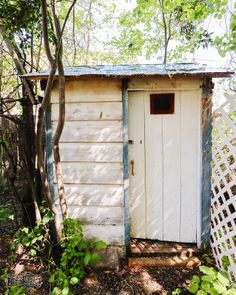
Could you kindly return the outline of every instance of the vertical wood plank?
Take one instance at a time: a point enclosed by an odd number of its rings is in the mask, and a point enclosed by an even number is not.
[[[162,115],[150,115],[150,93],[145,93],[145,143],[146,165],[146,218],[147,238],[152,239],[163,239],[163,228],[162,224],[163,214],[162,208],[163,204],[163,174],[162,139],[163,141],[162,132]]]
[[[197,188],[199,181],[199,162],[200,144],[199,140],[200,126],[200,106],[201,108],[199,91],[182,91],[181,94],[181,166],[181,196],[180,229],[180,238],[181,242],[196,242],[197,217],[198,199],[198,188]]]
[[[128,246],[130,241],[130,221],[129,200],[129,174],[128,143],[128,94],[127,87],[128,81],[124,79],[122,82],[122,105],[123,127],[123,165],[124,187],[124,207],[125,205],[124,214],[125,236],[125,245]]]
[[[202,180],[201,203],[201,245],[209,245],[210,241],[210,217],[211,195],[211,177],[212,173],[211,168],[212,153],[211,149],[212,143],[212,139],[211,135],[212,131],[212,83],[210,79],[207,79],[203,85],[202,90]]]
[[[180,241],[180,93],[176,91],[175,96],[175,113],[170,115],[163,115],[163,179],[164,183],[163,192],[163,240],[170,241]]]
[[[145,210],[145,164],[144,141],[144,107],[143,92],[129,92],[129,140],[133,142],[129,144],[129,170],[130,188],[129,192],[130,198],[131,229],[131,237],[140,238],[146,238],[146,228],[145,223],[146,219]],[[133,165],[131,165],[131,161],[133,161]]]

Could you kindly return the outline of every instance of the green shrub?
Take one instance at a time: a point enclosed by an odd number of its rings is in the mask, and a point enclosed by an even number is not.
[[[12,206],[13,205],[9,202],[8,202],[5,204],[0,206],[0,225],[4,225],[10,221],[14,220],[14,214]]]
[[[199,268],[203,275],[201,276],[194,275],[191,280],[191,281],[190,285],[188,289],[190,293],[200,295],[208,295],[206,294],[216,295],[220,294],[227,295],[236,295],[236,289],[233,288],[228,276],[225,272],[215,270],[215,269],[205,266],[200,266]]]
[[[53,289],[52,294],[55,295],[68,295],[73,294],[70,289],[70,286],[76,285],[80,283],[81,279],[85,276],[85,267],[89,265],[94,265],[100,261],[100,256],[92,251],[95,249],[104,249],[107,247],[105,243],[101,241],[87,240],[84,239],[82,226],[80,222],[76,220],[72,219],[66,219],[64,222],[64,227],[65,237],[61,244],[62,250],[62,254],[60,262],[60,268],[55,272],[51,276],[49,281],[52,285]]]
[[[42,221],[41,223],[34,226],[33,228],[27,227],[20,228],[16,233],[14,238],[14,242],[12,246],[12,251],[13,249],[15,253],[11,256],[11,258],[15,258],[15,254],[20,247],[23,247],[27,252],[30,257],[34,259],[38,258],[42,259],[42,257],[51,245],[50,237],[49,232],[49,222],[54,219],[51,213],[48,209],[42,208],[41,207],[41,212],[43,216]]]
[[[20,285],[14,285],[12,286],[7,288],[7,289],[4,293],[4,295],[26,295],[26,289]]]
[[[233,283],[231,283],[226,272],[218,271],[215,269],[210,267],[204,266],[200,266],[199,268],[200,270],[203,274],[200,276],[196,275],[193,275],[188,290],[190,293],[198,295],[209,295],[207,294],[214,295],[236,295],[236,289],[234,288],[233,287]],[[172,292],[172,295],[177,295],[182,293],[182,289],[178,288]]]

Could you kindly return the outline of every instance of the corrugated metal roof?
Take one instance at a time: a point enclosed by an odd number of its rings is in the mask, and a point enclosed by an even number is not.
[[[217,77],[228,77],[235,73],[231,70],[222,68],[211,68],[205,65],[196,64],[190,63],[177,63],[173,64],[169,64],[165,65],[161,64],[152,64],[130,65],[108,65],[86,66],[65,67],[65,76],[68,78],[73,78],[85,76],[115,77],[121,77],[144,76],[194,76]],[[28,74],[21,76],[29,79],[47,79],[50,71],[43,71]]]

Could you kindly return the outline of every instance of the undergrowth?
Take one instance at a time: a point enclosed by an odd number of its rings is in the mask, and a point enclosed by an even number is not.
[[[41,223],[36,225],[32,228],[28,227],[24,227],[18,230],[15,234],[11,249],[12,253],[9,257],[12,264],[19,259],[22,254],[27,255],[29,261],[39,262],[44,270],[49,274],[50,294],[55,295],[73,295],[72,287],[78,285],[85,276],[87,266],[93,266],[101,260],[100,256],[95,250],[107,248],[106,244],[102,241],[89,240],[84,238],[83,227],[81,223],[77,220],[68,218],[63,221],[64,228],[63,232],[64,236],[59,246],[60,259],[54,260],[53,250],[55,246],[51,240],[50,231],[50,224],[53,220],[53,216],[49,210],[41,207],[41,212],[43,217]],[[4,282],[6,287],[4,295],[22,295],[26,294],[25,288],[19,284],[8,286],[8,282],[10,274],[10,267],[7,267],[1,271],[0,279]]]

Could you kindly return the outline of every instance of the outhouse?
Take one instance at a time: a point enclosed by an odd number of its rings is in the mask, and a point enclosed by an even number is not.
[[[193,243],[199,246],[203,243],[208,243],[210,234],[211,163],[211,116],[212,78],[229,77],[232,73],[223,69],[212,69],[203,65],[191,64],[182,64],[160,65],[114,65],[65,67],[66,85],[66,121],[60,143],[63,176],[67,198],[69,217],[77,218],[83,222],[86,235],[106,241],[108,245],[124,254],[131,238],[176,242]],[[47,114],[48,119],[47,132],[50,136],[50,125],[53,130],[58,118],[58,84],[55,80],[50,109]],[[28,79],[46,80],[49,72],[41,72],[27,75]]]

